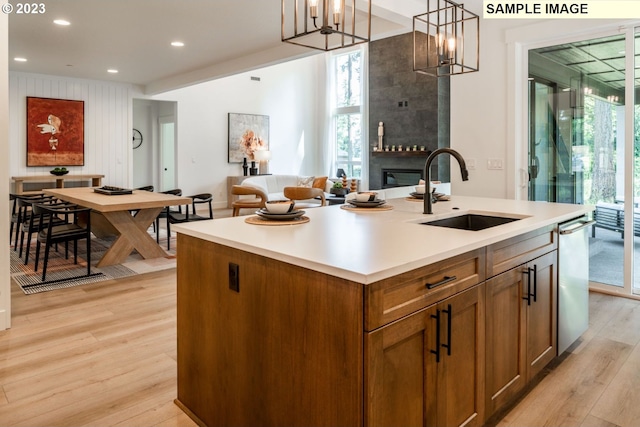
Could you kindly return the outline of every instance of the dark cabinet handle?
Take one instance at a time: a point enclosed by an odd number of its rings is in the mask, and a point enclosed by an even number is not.
[[[534,264],[533,269],[533,299],[535,303],[537,300],[537,265]]]
[[[444,279],[439,282],[435,283],[426,283],[425,286],[429,289],[431,289],[445,284],[453,281],[457,280],[457,276],[444,276]]]
[[[527,268],[527,269],[523,271],[523,274],[527,276],[527,289],[526,296],[522,298],[527,301],[527,305],[530,306],[531,304],[531,297],[533,296],[535,302],[535,294],[531,293],[532,282],[531,277],[531,273],[532,269],[531,268]]]
[[[436,319],[436,345],[435,350],[430,350],[430,352],[436,356],[436,363],[439,363],[440,359],[440,348],[441,344],[440,329],[440,310],[437,310],[435,315],[432,314],[431,317],[432,318]]]
[[[447,313],[447,344],[442,344],[442,348],[443,347],[447,349],[447,355],[451,357],[451,345],[452,327],[451,323],[452,317],[452,311],[451,304],[448,304],[448,308],[442,312]]]

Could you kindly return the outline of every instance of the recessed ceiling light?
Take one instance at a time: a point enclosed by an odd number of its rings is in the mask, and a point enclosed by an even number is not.
[[[108,69],[107,72],[110,73],[114,74],[118,73],[118,70],[116,69]]]
[[[19,62],[27,62],[27,59],[25,58],[20,57],[16,57],[15,56],[14,61]]]
[[[56,24],[62,26],[69,26],[70,24],[70,22],[62,19],[57,19],[53,21]]]
[[[184,45],[184,43],[179,41],[173,41],[175,42],[171,42],[171,46],[178,47],[183,47]]]

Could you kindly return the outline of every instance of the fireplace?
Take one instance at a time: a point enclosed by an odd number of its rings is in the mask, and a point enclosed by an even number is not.
[[[382,184],[381,188],[387,188],[403,186],[417,185],[420,179],[423,179],[423,169],[382,169]]]

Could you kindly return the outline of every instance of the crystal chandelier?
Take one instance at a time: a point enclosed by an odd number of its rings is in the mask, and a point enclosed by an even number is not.
[[[427,0],[427,12],[413,17],[413,27],[414,71],[433,76],[440,77],[479,71],[479,16],[465,9],[463,5],[449,0]]]
[[[367,11],[360,11],[356,6],[356,0],[281,0],[282,10],[282,25],[281,29],[282,41],[303,46],[326,51],[348,47],[363,43],[369,42],[371,37],[371,1],[368,1]]]

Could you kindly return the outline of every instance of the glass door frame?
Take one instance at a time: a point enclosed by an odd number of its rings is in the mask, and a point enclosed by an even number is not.
[[[590,39],[625,34],[625,100],[624,145],[625,153],[632,153],[625,156],[624,200],[634,200],[634,140],[635,118],[634,110],[635,102],[635,40],[636,30],[640,33],[640,22],[626,25],[617,25],[606,30],[601,29],[586,33],[582,32],[578,35],[566,36],[527,43],[510,39],[507,34],[507,42],[510,46],[511,58],[515,62],[510,66],[509,73],[513,80],[514,93],[510,99],[518,107],[514,118],[514,124],[511,130],[517,143],[513,154],[516,165],[515,182],[519,183],[514,190],[515,199],[528,200],[528,179],[529,109],[528,52],[533,49]],[[624,209],[625,221],[624,240],[632,243],[624,245],[624,260],[623,265],[624,287],[619,287],[605,285],[591,284],[591,289],[610,294],[640,299],[640,294],[633,294],[634,262],[633,203],[625,203]]]

